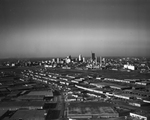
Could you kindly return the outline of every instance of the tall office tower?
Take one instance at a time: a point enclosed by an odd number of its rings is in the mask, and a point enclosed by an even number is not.
[[[67,56],[66,61],[66,63],[70,63],[71,61],[71,56]]]
[[[71,55],[70,55],[67,57],[71,60],[72,60]]]
[[[92,55],[92,60],[93,62],[96,58],[95,57],[95,53],[91,53]]]
[[[97,63],[100,63],[100,57],[97,57]]]
[[[83,57],[83,62],[86,62],[85,57]]]
[[[67,59],[66,57],[66,63],[70,63],[71,61],[71,59]]]
[[[103,64],[107,63],[106,62],[104,57],[102,60]]]
[[[70,59],[71,59],[71,55],[70,55],[65,58]]]
[[[79,62],[82,62],[82,55],[80,53],[79,58]]]
[[[60,63],[60,59],[58,57],[57,59],[57,63]]]
[[[52,61],[52,63],[55,63],[55,58],[53,58]]]
[[[100,66],[102,66],[102,57],[100,57]]]

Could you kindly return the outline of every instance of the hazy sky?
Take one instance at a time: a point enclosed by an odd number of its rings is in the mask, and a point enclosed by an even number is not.
[[[96,53],[97,56],[136,56],[144,56],[149,55],[150,47],[150,23],[149,25],[150,17],[150,0],[0,0],[0,58],[9,57],[54,57],[59,56],[64,57],[68,55],[77,56],[81,54],[84,56],[90,56],[91,51]]]

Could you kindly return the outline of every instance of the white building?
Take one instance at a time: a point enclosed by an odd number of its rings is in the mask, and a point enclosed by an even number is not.
[[[83,61],[81,60],[83,59],[81,53],[79,56],[79,61]]]
[[[141,114],[143,113],[130,113],[130,116],[137,119],[138,120],[150,120],[150,116],[148,114],[146,115],[147,114],[143,115]]]
[[[126,64],[124,66],[125,69],[134,70],[135,70],[135,66]]]
[[[83,62],[87,62],[85,60],[85,57],[83,57]]]

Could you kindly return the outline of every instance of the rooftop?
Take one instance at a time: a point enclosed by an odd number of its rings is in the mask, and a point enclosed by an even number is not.
[[[131,97],[140,98],[145,98],[138,95],[125,93],[119,92],[113,92],[117,95],[119,95],[127,97]]]
[[[141,111],[132,112],[135,114],[142,115],[140,116],[150,117],[150,112]]]
[[[8,102],[1,102],[0,105],[0,110],[3,110],[16,109],[14,110],[22,108],[34,109],[38,109],[36,108],[41,109],[42,109],[44,104],[44,102],[42,101],[29,101],[31,102],[27,101],[29,102],[23,101],[12,101]]]
[[[130,86],[124,86],[117,84],[119,83],[115,84],[107,82],[93,82],[91,83],[96,83],[97,85],[106,86],[111,86],[113,87],[126,88]]]
[[[100,107],[102,106],[92,107],[87,106],[83,107],[77,106],[75,107],[69,107],[69,114],[75,114],[82,115],[80,114],[89,115],[95,114],[99,115],[114,114],[118,113],[115,111],[110,107]]]
[[[20,120],[18,119],[27,120],[45,120],[45,110],[18,110],[18,112],[17,110],[9,120]]]
[[[0,117],[6,113],[8,111],[6,110],[0,110]]]
[[[104,102],[97,102],[93,101],[95,102],[77,102],[71,103],[70,102],[69,107],[74,107],[78,106],[83,107],[87,106],[88,107],[99,107],[97,106],[106,107],[110,107],[114,105]]]
[[[53,97],[53,93],[50,89],[49,91],[32,91],[26,95],[33,96],[44,96]]]
[[[20,100],[37,100],[35,101],[39,100],[43,100],[44,98],[44,96],[32,95],[22,95],[24,96],[19,96],[19,97],[15,99]]]

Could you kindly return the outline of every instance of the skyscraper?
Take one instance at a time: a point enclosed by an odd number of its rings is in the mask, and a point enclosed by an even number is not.
[[[70,63],[71,61],[71,55],[69,55],[68,57],[67,55],[66,62],[66,63]]]
[[[91,53],[92,55],[92,61],[96,60],[95,59],[95,53]]]
[[[58,57],[57,59],[57,63],[60,63],[60,59]]]
[[[86,62],[85,57],[83,57],[83,62]]]
[[[100,63],[100,57],[97,57],[97,63]]]
[[[103,64],[105,64],[105,58],[102,59]]]
[[[82,62],[82,55],[80,53],[79,58],[79,62]]]
[[[100,57],[100,66],[102,66],[102,57]]]

